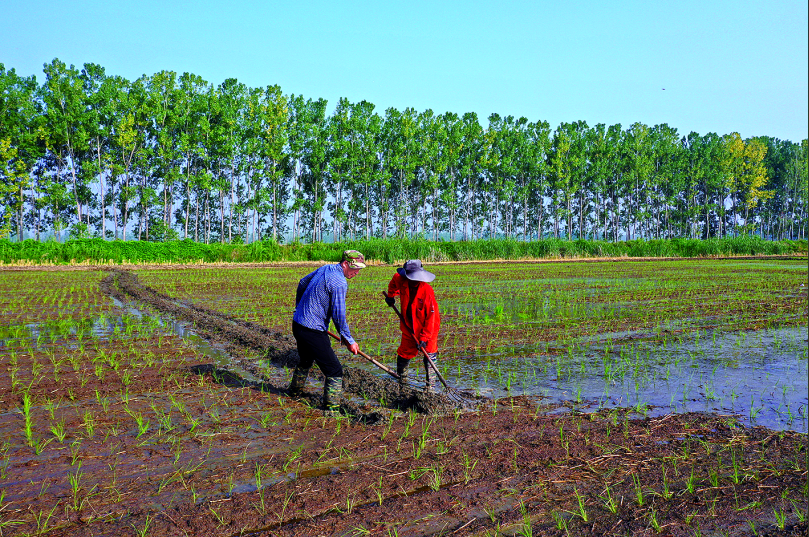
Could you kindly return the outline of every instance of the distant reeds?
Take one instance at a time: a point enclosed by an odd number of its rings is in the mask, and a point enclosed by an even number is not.
[[[755,236],[742,236],[733,238],[638,240],[614,242],[591,240],[544,239],[539,241],[525,242],[509,239],[484,239],[452,242],[417,239],[382,239],[356,240],[337,243],[298,243],[283,244],[270,240],[260,241],[249,244],[211,244],[197,243],[190,240],[159,242],[131,241],[108,241],[100,239],[74,239],[63,242],[26,240],[18,243],[0,239],[0,263],[20,265],[35,264],[213,263],[220,262],[338,261],[344,249],[360,249],[370,262],[393,263],[415,258],[428,262],[453,261],[516,260],[564,258],[673,257],[707,257],[737,255],[764,255],[807,254],[807,241],[768,241]]]

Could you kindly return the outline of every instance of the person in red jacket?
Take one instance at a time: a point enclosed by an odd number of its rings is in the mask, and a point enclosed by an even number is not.
[[[435,275],[423,268],[420,260],[408,260],[394,275],[389,284],[386,302],[390,307],[395,304],[394,296],[399,296],[401,313],[404,321],[399,323],[402,334],[400,344],[397,350],[397,373],[400,377],[400,383],[405,383],[407,379],[407,369],[411,359],[423,348],[435,363],[438,355],[437,340],[440,327],[440,316],[435,294],[429,283],[435,279]],[[424,358],[427,390],[432,386],[432,378],[428,360]]]

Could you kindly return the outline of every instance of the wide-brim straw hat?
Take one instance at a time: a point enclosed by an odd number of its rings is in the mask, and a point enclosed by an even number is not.
[[[404,263],[403,267],[396,270],[400,275],[412,281],[429,282],[433,281],[436,278],[434,274],[424,269],[420,260],[409,260]]]

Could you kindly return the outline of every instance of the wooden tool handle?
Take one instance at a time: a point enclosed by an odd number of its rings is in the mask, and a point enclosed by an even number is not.
[[[358,354],[375,365],[389,374],[395,378],[399,378],[398,374],[383,364],[379,362],[362,351],[358,351]],[[327,332],[330,336],[339,341],[343,341],[338,335],[328,331]]]

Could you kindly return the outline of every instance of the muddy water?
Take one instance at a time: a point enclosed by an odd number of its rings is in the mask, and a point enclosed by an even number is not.
[[[797,327],[743,332],[702,331],[688,336],[629,332],[602,334],[591,340],[583,339],[565,344],[526,345],[500,348],[490,353],[453,357],[452,365],[445,365],[444,374],[450,382],[470,388],[493,398],[515,395],[537,396],[554,403],[573,401],[578,409],[585,411],[601,408],[632,407],[643,414],[660,415],[672,412],[715,412],[738,415],[747,425],[764,425],[774,429],[806,432],[809,407],[806,328]]]
[[[491,399],[517,395],[535,396],[549,403],[573,403],[573,407],[585,412],[605,408],[630,407],[645,415],[658,416],[673,412],[714,412],[737,415],[747,425],[763,425],[773,429],[808,432],[809,396],[806,328],[801,327],[740,332],[702,331],[688,336],[629,332],[606,333],[591,339],[584,338],[566,344],[554,343],[507,346],[472,355],[444,356],[438,365],[450,386],[467,390]],[[375,348],[380,360],[396,354],[394,346],[378,344]],[[411,375],[414,385],[422,386],[423,370],[419,366]],[[378,372],[373,365],[358,363],[357,367],[372,373]]]
[[[124,304],[119,300],[111,298],[117,309],[126,313],[116,315],[108,314],[77,322],[61,323],[31,323],[23,327],[5,328],[0,331],[0,347],[41,349],[54,344],[70,349],[78,348],[83,342],[86,346],[93,340],[102,340],[117,337],[129,337],[136,334],[141,336],[156,333],[167,335],[174,334],[184,339],[188,345],[202,355],[209,358],[212,364],[218,368],[230,371],[250,382],[261,382],[258,378],[239,366],[229,353],[223,348],[199,336],[188,324],[169,317],[152,316],[131,305]]]

